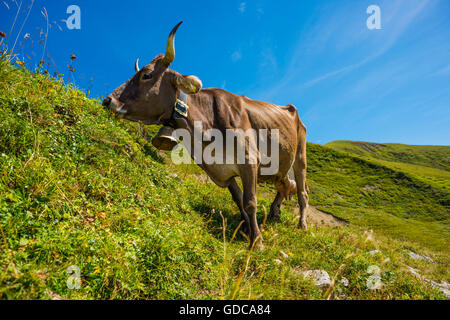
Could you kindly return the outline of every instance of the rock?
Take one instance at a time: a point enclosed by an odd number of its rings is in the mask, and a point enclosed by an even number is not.
[[[371,185],[367,185],[362,188],[366,193],[368,193],[376,190],[379,188],[376,186]]]
[[[409,266],[407,266],[407,267],[412,274],[417,278],[427,283],[432,287],[443,292],[446,297],[450,299],[450,284],[444,281],[441,281],[441,283],[438,283],[434,281],[428,279],[418,273],[418,270],[413,268]]]
[[[52,300],[65,300],[64,298],[57,294],[49,290],[45,290],[47,291],[45,292],[49,297]]]
[[[286,259],[289,258],[289,255],[284,252],[285,251],[280,251],[281,256]]]
[[[349,284],[349,280],[347,278],[343,277],[342,277],[340,281],[346,288]]]
[[[444,293],[445,296],[450,299],[450,294],[449,285],[448,283],[443,281],[440,283],[434,282],[436,281],[428,280],[430,285],[436,289],[437,289]]]
[[[411,258],[415,260],[424,260],[433,263],[437,263],[434,260],[429,257],[424,255],[420,255],[415,253],[411,251],[408,252],[408,253]]]
[[[374,237],[373,230],[368,230],[370,231],[366,231],[364,232],[364,236],[365,236],[367,241],[374,241]]]
[[[171,176],[171,177],[177,180],[182,183],[184,183],[184,180],[180,178],[177,174],[173,173],[169,175]]]
[[[324,289],[324,288],[328,288],[331,284],[331,280],[329,275],[326,271],[322,270],[309,270],[302,272],[305,277],[310,279],[314,281],[316,285]]]
[[[422,276],[417,272],[418,270],[413,268],[409,266],[407,266],[408,270],[416,277],[421,278]]]
[[[274,259],[274,262],[277,264],[282,264],[282,261],[278,259]]]

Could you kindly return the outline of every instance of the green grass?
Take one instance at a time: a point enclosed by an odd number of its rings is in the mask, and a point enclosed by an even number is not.
[[[390,168],[314,144],[309,144],[309,181],[312,205],[350,221],[350,226],[343,228],[313,226],[306,232],[296,229],[298,218],[293,215],[294,201],[288,201],[283,209],[280,224],[265,223],[263,230],[265,251],[249,253],[247,241],[235,231],[241,220],[228,192],[201,178],[201,171],[195,166],[173,166],[165,154],[158,153],[145,139],[156,129],[118,120],[100,106],[99,101],[87,99],[83,93],[54,79],[14,67],[0,58],[0,299],[46,299],[58,297],[72,299],[320,299],[342,292],[350,299],[445,299],[444,295],[411,276],[405,266],[412,266],[431,279],[449,281],[448,264],[448,192],[427,186],[422,181]],[[346,288],[338,282],[329,295],[301,276],[300,270],[323,269],[338,280],[343,276],[350,281]],[[260,185],[258,214],[261,223],[275,193],[271,186]],[[380,267],[383,286],[380,290],[368,290],[366,283],[371,275],[367,271],[372,264]],[[67,267],[77,265],[81,272],[81,288],[72,290],[67,288]],[[408,250],[431,256],[438,264],[429,264],[409,259]],[[369,228],[375,231],[373,238],[366,235]],[[375,255],[367,253],[376,248],[382,253]],[[287,253],[290,258],[283,258],[280,251]]]
[[[409,175],[421,180],[425,183],[444,190],[450,192],[450,146],[415,146],[399,144],[380,144],[364,142],[344,141],[334,141],[326,145],[327,147],[352,154],[393,169],[407,173]]]

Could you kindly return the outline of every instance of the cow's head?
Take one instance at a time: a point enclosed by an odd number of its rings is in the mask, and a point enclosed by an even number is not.
[[[174,41],[176,32],[181,23],[180,21],[174,28],[170,34],[167,43],[166,54],[158,56],[148,65],[140,69],[138,64],[139,58],[135,64],[135,75],[119,87],[103,101],[103,106],[108,108],[123,115],[125,119],[142,122],[146,124],[159,124],[170,119],[180,89],[187,94],[195,94],[201,89],[202,83],[196,76],[184,76],[169,68],[175,57]]]

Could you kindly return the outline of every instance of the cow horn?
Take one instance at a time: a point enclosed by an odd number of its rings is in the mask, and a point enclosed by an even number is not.
[[[181,25],[183,21],[180,21],[173,29],[170,34],[167,42],[167,46],[166,53],[164,57],[164,60],[165,64],[169,66],[173,61],[175,57],[175,35],[179,26]]]
[[[137,74],[140,70],[139,65],[139,58],[138,58],[135,63],[135,71]]]

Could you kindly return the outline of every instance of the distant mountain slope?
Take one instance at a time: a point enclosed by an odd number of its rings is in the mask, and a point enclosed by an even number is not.
[[[386,144],[365,142],[353,141],[335,141],[325,145],[328,147],[337,150],[360,156],[391,168],[402,171],[420,179],[426,183],[438,188],[445,189],[448,193],[450,190],[450,146],[422,146],[398,144]]]
[[[442,170],[450,171],[450,146],[429,146],[411,145],[387,143],[386,144],[354,141],[334,141],[325,145],[337,150],[344,151],[377,159],[425,166]]]

